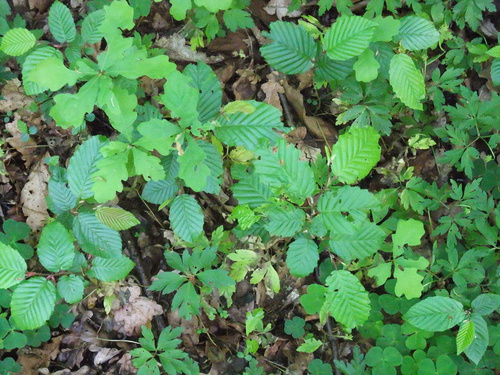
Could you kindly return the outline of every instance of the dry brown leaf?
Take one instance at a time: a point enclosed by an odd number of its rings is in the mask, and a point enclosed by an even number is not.
[[[268,14],[272,15],[276,15],[279,20],[282,20],[283,17],[299,17],[302,13],[299,9],[289,13],[288,8],[291,4],[291,0],[271,0],[268,4],[264,9]]]
[[[273,72],[269,74],[265,77],[269,80],[261,86],[262,91],[264,92],[265,96],[264,102],[272,105],[278,109],[283,113],[283,110],[279,94],[281,93],[285,93],[285,89],[283,87],[279,82],[279,78],[277,72]]]
[[[63,336],[58,336],[46,343],[45,342],[41,348],[31,348],[27,347],[19,349],[17,352],[18,357],[17,362],[22,366],[21,375],[29,375],[38,374],[40,369],[47,368],[52,360],[55,360],[60,351],[60,344]]]
[[[235,100],[248,100],[254,98],[256,94],[257,90],[257,84],[260,80],[260,76],[256,74],[254,69],[251,68],[253,64],[250,64],[250,69],[240,69],[235,72],[241,77],[237,81],[233,83],[232,88],[235,96]]]
[[[118,290],[116,291],[117,295],[128,296],[128,300],[121,306],[119,306],[119,300],[114,300],[112,311],[114,325],[113,329],[128,336],[138,336],[141,332],[141,326],[144,325],[148,326],[155,315],[159,315],[163,313],[162,307],[154,301],[144,297],[140,296],[141,292],[141,288],[136,285],[130,285],[126,286],[120,286]]]
[[[5,124],[6,129],[12,136],[5,140],[15,149],[21,154],[25,163],[26,168],[29,169],[32,163],[35,158],[36,154],[33,153],[33,147],[37,145],[31,136],[26,142],[21,140],[21,133],[19,130],[17,125],[20,118],[19,114],[15,112],[14,117],[14,121]]]
[[[174,60],[187,61],[194,62],[201,61],[210,64],[216,63],[221,61],[225,58],[222,56],[207,56],[207,54],[203,52],[195,51],[191,50],[190,46],[186,45],[186,39],[179,34],[174,34],[168,38],[164,37],[160,38],[157,42],[157,45],[162,48],[165,48],[169,57]]]
[[[9,111],[14,111],[29,106],[33,100],[24,93],[24,90],[21,86],[21,82],[17,78],[11,80],[6,83],[1,92],[3,98],[0,102],[0,112],[5,113]]]
[[[48,189],[47,185],[50,177],[48,167],[43,160],[48,156],[48,152],[34,167],[28,177],[28,181],[24,186],[21,192],[20,202],[22,206],[23,213],[27,218],[26,222],[30,227],[32,231],[39,231],[44,225],[46,220],[49,216],[47,209],[46,197],[48,194]]]
[[[312,116],[307,116],[304,104],[304,98],[300,91],[290,85],[284,80],[282,80],[282,85],[285,90],[285,95],[299,117],[299,118],[306,126],[311,135],[317,139],[324,140],[331,146],[337,141],[337,132],[333,125],[320,118]]]

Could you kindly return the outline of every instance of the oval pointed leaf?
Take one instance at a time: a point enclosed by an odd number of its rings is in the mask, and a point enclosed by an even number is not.
[[[102,223],[111,228],[117,230],[125,230],[130,228],[136,225],[140,224],[139,220],[131,213],[121,208],[115,207],[108,207],[100,206],[95,210],[96,216]]]
[[[362,325],[368,318],[370,314],[370,301],[368,293],[358,279],[348,271],[342,270],[332,272],[326,280],[326,284],[328,288],[325,295],[325,301],[320,311],[320,318],[321,322],[325,322],[328,315],[331,315],[334,319],[340,323],[346,328],[354,328]]]
[[[347,261],[365,258],[374,254],[380,249],[386,237],[385,232],[380,227],[373,223],[366,220],[363,224],[354,229],[353,233],[333,232],[329,242],[331,249],[334,253]]]
[[[304,238],[301,238],[294,241],[288,248],[286,262],[291,274],[296,277],[304,277],[313,272],[319,261],[319,255],[318,248],[315,242]]]
[[[31,49],[36,43],[36,39],[34,35],[28,30],[24,28],[15,28],[10,30],[3,36],[2,41],[0,46],[0,50],[6,54],[12,56],[19,56],[25,53]]]
[[[391,85],[398,98],[405,104],[412,109],[421,110],[423,109],[422,103],[419,102],[425,97],[425,86],[423,74],[415,67],[414,61],[407,55],[403,54],[396,54],[391,59],[389,71]]]
[[[54,272],[58,272],[62,270],[68,270],[72,266],[75,255],[75,250],[72,237],[66,228],[60,222],[53,222],[44,227],[38,245],[37,251],[39,259],[43,266],[49,271]]]
[[[437,31],[432,22],[423,18],[415,16],[407,16],[402,21],[399,30],[399,35],[401,38],[401,42],[404,48],[412,51],[426,49],[439,42],[440,36],[439,32]]]
[[[470,320],[468,320],[462,324],[457,334],[456,341],[457,351],[457,355],[461,354],[472,342],[474,339],[475,334],[475,330],[474,323]]]
[[[457,301],[447,297],[435,296],[426,299],[412,306],[403,318],[417,328],[428,331],[436,332],[444,331],[453,327],[463,321],[465,314],[463,310],[463,305]]]
[[[17,251],[10,246],[3,244],[5,243],[0,242],[0,289],[6,289],[10,287],[20,283],[24,279],[27,268],[26,262],[25,261],[18,251]]]
[[[17,328],[23,330],[29,330],[38,328],[44,324],[50,317],[54,310],[56,295],[56,287],[52,282],[42,277],[34,277],[20,284],[13,293],[11,303],[11,313]]]
[[[105,18],[105,10],[101,9],[88,14],[83,21],[81,31],[83,41],[92,44],[98,42],[102,39],[104,35],[100,30],[100,26],[101,26]]]
[[[63,297],[65,301],[71,304],[77,303],[83,298],[84,288],[84,283],[81,277],[76,275],[64,275],[59,278],[57,284],[57,290],[60,296]]]
[[[283,207],[276,206],[271,208],[267,214],[269,222],[266,226],[266,229],[272,234],[276,236],[289,237],[294,235],[304,226],[305,214],[303,210],[294,207],[290,205]]]
[[[199,115],[199,121],[204,123],[215,118],[219,114],[222,103],[222,90],[219,80],[210,66],[202,62],[198,62],[197,65],[190,64],[184,69],[183,74],[192,78],[190,85],[199,90],[200,94],[197,108]]]
[[[284,131],[285,129],[281,120],[281,112],[276,108],[266,103],[251,101],[247,101],[256,109],[250,113],[238,112],[222,117],[219,121],[220,126],[216,127],[215,131],[218,138],[223,142],[230,146],[244,146],[249,150],[255,150],[260,139],[268,139],[273,143],[282,137],[273,130],[279,130]]]
[[[85,199],[92,197],[94,194],[92,190],[92,187],[94,183],[90,177],[98,171],[97,163],[104,158],[100,150],[107,142],[101,141],[97,135],[87,140],[81,145],[77,149],[71,158],[67,170],[69,187],[74,195],[80,198]]]
[[[367,176],[373,167],[377,164],[380,159],[381,150],[378,143],[380,136],[371,126],[366,128],[350,128],[348,132],[340,136],[338,141],[333,147],[331,159],[331,165],[332,171],[338,178],[343,183],[351,184]]]
[[[112,258],[121,257],[122,243],[121,238],[118,231],[110,228],[98,220],[94,213],[86,212],[81,212],[75,218],[73,231],[78,242],[83,250],[90,254],[106,258]]]
[[[109,282],[113,281],[117,281],[125,278],[135,266],[135,263],[128,258],[124,256],[119,258],[108,259],[99,257],[94,258],[92,262],[92,270],[96,278],[102,281]]]
[[[166,180],[154,181],[152,180],[147,182],[142,193],[142,198],[147,201],[154,204],[161,204],[166,201],[174,197],[180,188],[174,179],[164,179]]]
[[[203,229],[204,218],[200,207],[194,198],[186,194],[178,196],[173,200],[170,210],[170,222],[175,234],[185,241],[189,242],[193,241],[202,233]]]
[[[359,55],[369,46],[373,36],[376,23],[360,16],[343,16],[339,18],[325,34],[324,39],[324,47],[330,59],[343,61]]]
[[[269,65],[275,69],[286,74],[295,74],[304,73],[312,67],[312,60],[315,56],[316,52],[316,46],[313,38],[302,26],[287,22],[277,21],[270,24],[270,32],[267,36],[273,41],[269,44],[264,46],[260,49],[263,56]]]
[[[483,317],[475,313],[471,313],[471,320],[474,325],[475,331],[474,339],[470,345],[466,347],[464,351],[468,358],[477,365],[481,360],[486,352],[489,342],[489,336],[488,325]]]
[[[70,42],[74,40],[76,35],[76,30],[74,21],[70,11],[65,5],[58,1],[53,3],[50,9],[48,19],[50,31],[55,39],[60,43]]]

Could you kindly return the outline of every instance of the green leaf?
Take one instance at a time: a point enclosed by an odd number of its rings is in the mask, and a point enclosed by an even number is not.
[[[43,87],[47,87],[52,91],[56,91],[60,89],[65,85],[74,86],[77,81],[82,75],[81,73],[68,69],[60,58],[56,57],[49,57],[37,64],[35,68],[30,73],[27,78],[28,80],[36,83]]]
[[[358,59],[354,65],[353,68],[355,72],[355,77],[358,82],[369,82],[377,78],[378,74],[378,69],[380,68],[380,64],[375,58],[374,52],[367,48],[364,52],[359,55]]]
[[[420,245],[422,236],[426,233],[422,222],[414,219],[403,220],[399,219],[397,225],[396,232],[392,235],[393,245],[393,250],[394,258],[402,254],[404,245],[415,246]]]
[[[70,11],[68,7],[56,0],[52,5],[49,11],[48,21],[49,25],[50,31],[53,37],[60,43],[70,42],[74,40],[76,35],[76,29],[74,21]]]
[[[384,284],[391,275],[392,265],[391,263],[381,263],[375,267],[370,269],[368,272],[368,276],[370,277],[374,277],[376,280],[376,286],[380,286]]]
[[[396,264],[394,270],[394,277],[397,281],[395,287],[395,294],[399,297],[403,295],[408,299],[419,298],[422,294],[424,287],[422,283],[424,276],[420,275],[417,268],[405,267],[401,267]]]
[[[202,62],[198,62],[196,65],[190,64],[184,69],[183,74],[184,75],[191,78],[190,85],[199,91],[199,99],[197,105],[197,110],[199,114],[198,120],[202,123],[215,119],[219,114],[222,103],[222,90],[219,80],[210,66]]]
[[[188,320],[191,319],[192,315],[198,315],[201,307],[201,297],[196,291],[192,283],[188,282],[181,286],[178,290],[172,301],[171,307],[173,311],[177,310],[180,317]]]
[[[325,301],[320,311],[320,321],[325,322],[328,315],[330,315],[343,326],[348,329],[361,326],[368,318],[370,314],[370,300],[366,291],[363,286],[357,278],[349,272],[344,270],[338,270],[332,272],[326,280],[327,290],[325,296]]]
[[[43,277],[34,277],[25,281],[18,286],[13,293],[11,303],[11,313],[17,328],[23,330],[36,329],[43,325],[50,317],[54,309],[56,297],[56,288],[52,281],[48,280]]]
[[[327,222],[343,220],[347,222],[347,218],[344,214],[351,216],[354,220],[361,221],[366,219],[369,210],[377,209],[381,206],[379,201],[372,193],[365,189],[362,189],[356,186],[343,186],[335,190],[326,192],[319,197],[317,207],[321,218],[323,215],[325,224],[329,230],[337,230]]]
[[[36,39],[34,35],[28,30],[24,28],[13,28],[8,31],[3,37],[0,46],[0,50],[6,54],[12,56],[19,56],[25,53],[31,49],[36,43]]]
[[[34,95],[39,94],[49,89],[50,88],[41,86],[34,82],[28,80],[27,78],[33,69],[42,61],[50,57],[54,57],[58,58],[62,60],[63,58],[61,52],[54,48],[49,46],[44,46],[31,52],[26,58],[22,66],[23,81],[23,85],[25,89],[26,95]]]
[[[206,141],[202,139],[195,140],[198,145],[204,152],[206,156],[205,160],[202,162],[209,168],[210,174],[207,178],[205,187],[203,191],[210,194],[219,194],[220,190],[220,186],[222,182],[223,166],[222,157],[215,145]]]
[[[116,196],[116,192],[121,192],[123,189],[123,181],[128,179],[129,175],[127,168],[127,164],[129,160],[129,150],[125,150],[125,152],[118,152],[117,154],[108,156],[98,162],[97,165],[98,171],[92,175],[92,180],[94,183],[91,189],[94,194],[94,197],[97,202],[102,203],[114,199]]]
[[[413,305],[403,317],[407,322],[420,329],[435,332],[440,332],[451,328],[463,321],[465,316],[463,309],[463,305],[457,301],[447,297],[435,296],[437,297],[430,297]]]
[[[215,13],[219,11],[220,10],[226,10],[230,8],[232,3],[232,0],[194,0],[194,2],[197,6],[201,7],[205,7],[209,12]]]
[[[212,269],[210,270],[206,270],[201,272],[196,275],[199,280],[207,287],[210,292],[214,289],[219,289],[230,286],[234,286],[235,282],[228,274],[227,270],[217,269]]]
[[[134,9],[126,2],[128,1],[120,0],[118,1],[114,1],[109,5],[104,6],[105,14],[106,12],[105,19],[100,28],[100,30],[106,36],[116,34],[117,29],[127,30],[131,30],[135,25],[133,21]]]
[[[98,85],[99,77],[94,77],[80,88],[79,92],[75,94],[59,94],[54,97],[55,105],[50,109],[50,114],[59,126],[66,129],[72,126],[78,126],[83,123],[85,114],[93,111],[96,101],[99,89]]]
[[[104,9],[101,9],[88,14],[84,19],[82,23],[81,32],[82,38],[84,42],[91,44],[99,42],[104,36],[100,29],[101,26],[105,18],[106,13],[105,13]]]
[[[153,181],[148,181],[145,186],[142,193],[142,198],[147,201],[154,204],[161,204],[168,200],[173,198],[179,190],[179,186],[174,179],[163,179],[165,180]]]
[[[270,31],[267,35],[273,42],[260,48],[262,56],[266,59],[267,63],[277,70],[286,74],[295,74],[304,73],[312,67],[312,60],[316,54],[316,46],[313,38],[302,26],[287,22],[277,21],[270,24]]]
[[[151,290],[156,291],[160,291],[164,294],[168,294],[173,292],[180,288],[181,285],[187,281],[186,276],[177,273],[171,272],[161,272],[155,276],[155,279],[149,288]]]
[[[333,375],[332,365],[325,363],[319,359],[314,359],[308,364],[308,368],[307,368],[311,375]],[[338,364],[337,367],[341,367]],[[341,363],[344,364],[344,362]]]
[[[76,206],[77,202],[77,197],[73,195],[70,189],[67,187],[65,182],[61,181],[54,180],[53,175],[48,184],[48,188],[49,194],[47,198],[47,203],[50,210],[55,213],[59,215],[65,212],[70,210]]]
[[[186,12],[192,8],[192,0],[170,0],[170,2],[171,6],[169,11],[173,18],[178,21],[184,20],[186,17]]]
[[[351,261],[355,259],[363,259],[372,255],[380,249],[385,239],[386,235],[384,231],[380,227],[373,223],[368,221],[364,221],[353,228],[353,232],[349,233],[333,231],[332,230],[329,242],[332,252],[347,261]]]
[[[322,81],[327,81],[342,80],[348,76],[353,70],[354,58],[347,60],[343,61],[335,60],[330,59],[326,54],[322,54],[319,58],[315,63],[315,80]]]
[[[307,162],[299,160],[301,156],[301,152],[292,145],[288,145],[284,139],[277,140],[277,148],[258,150],[256,153],[260,156],[260,160],[254,161],[255,171],[259,176],[262,182],[276,188],[282,188],[291,199],[297,202],[303,202],[305,198],[310,197],[314,192],[316,188],[314,180],[314,174],[310,166]]]
[[[324,35],[324,47],[327,53],[328,57],[334,60],[347,60],[353,57],[358,56],[368,47],[373,36],[376,23],[360,16],[343,16],[338,18],[336,22],[332,26]]]
[[[73,238],[65,227],[60,222],[52,222],[44,227],[37,248],[37,252],[40,262],[48,271],[57,272],[70,269],[73,263],[73,260],[75,256],[75,248],[73,244]]]
[[[178,177],[184,180],[185,185],[198,192],[204,190],[207,185],[207,179],[210,174],[210,170],[206,162],[207,156],[204,150],[200,146],[196,140],[189,138],[183,154],[178,157],[179,167],[179,172]]]
[[[114,258],[111,259],[109,258],[95,257],[92,261],[92,270],[94,274],[97,279],[105,282],[109,282],[121,280],[125,278],[135,266],[135,263],[128,258],[124,256],[120,257]]]
[[[303,238],[299,238],[290,244],[287,251],[286,263],[292,275],[296,277],[304,277],[313,272],[319,261],[319,253],[317,245],[314,241]]]
[[[371,42],[376,42],[380,41],[385,42],[391,42],[393,38],[398,32],[400,28],[401,21],[390,16],[386,17],[378,16],[372,20],[378,24],[377,28],[374,31],[374,35]]]
[[[90,138],[81,144],[70,159],[67,171],[68,177],[68,183],[72,193],[79,198],[86,199],[93,196],[92,188],[93,182],[91,176],[98,171],[97,164],[104,158],[99,149],[108,143],[95,136]]]
[[[272,235],[286,237],[290,237],[296,234],[303,227],[305,219],[305,215],[304,211],[291,205],[287,205],[282,207],[278,206],[272,206],[266,213],[269,221],[266,225],[266,228]]]
[[[268,139],[273,143],[282,137],[273,130],[284,131],[285,129],[281,120],[281,112],[276,108],[266,103],[253,101],[246,102],[255,107],[255,111],[249,113],[239,112],[219,118],[219,125],[215,130],[216,136],[223,142],[230,146],[244,146],[249,150],[255,150],[258,144],[260,139]]]
[[[285,326],[284,330],[286,334],[290,335],[294,338],[296,339],[302,337],[305,333],[304,327],[305,325],[305,320],[299,317],[295,316],[292,320],[286,320],[285,322]]]
[[[180,123],[181,127],[185,128],[194,124],[199,117],[198,108],[200,93],[191,83],[191,77],[184,75],[178,71],[174,71],[167,76],[167,81],[164,85],[164,94],[160,95],[160,99],[167,109],[170,110],[172,118],[179,118],[181,119]],[[182,106],[178,104],[182,102]]]
[[[108,93],[105,100],[99,103],[99,106],[106,112],[113,127],[128,139],[131,139],[133,130],[132,124],[133,124],[137,117],[137,113],[134,111],[137,105],[137,97],[135,94],[131,94],[125,89],[114,86]]]
[[[340,136],[337,143],[332,147],[331,162],[332,173],[337,176],[340,181],[344,183],[351,184],[367,176],[368,174],[380,159],[381,150],[378,143],[380,136],[372,127],[366,128],[350,128],[349,131]]]
[[[300,352],[311,353],[315,351],[324,344],[323,343],[323,342],[314,338],[307,338],[304,343],[300,345],[297,349],[297,352]]]
[[[391,85],[398,98],[411,109],[422,110],[423,107],[420,101],[425,95],[425,87],[424,78],[421,72],[416,68],[412,58],[405,54],[396,54],[391,59],[389,71]]]
[[[498,86],[500,86],[500,58],[494,58],[491,65],[490,73],[493,85]]]
[[[247,205],[251,208],[255,208],[266,203],[269,203],[269,200],[273,195],[268,185],[261,183],[259,176],[255,173],[247,174],[237,183],[232,186],[233,195],[238,201],[239,205]]]
[[[475,334],[475,330],[474,323],[470,320],[468,320],[462,323],[460,328],[457,334],[456,341],[457,351],[457,355],[459,355],[473,342]]]
[[[186,194],[182,194],[174,199],[170,208],[170,222],[175,234],[185,241],[190,242],[195,240],[203,231],[204,218],[200,207],[194,198]]]
[[[481,294],[472,301],[473,312],[482,315],[488,315],[492,313],[496,310],[500,308],[500,295],[491,293],[485,293]]]
[[[157,150],[161,155],[168,155],[172,148],[172,144],[175,140],[176,136],[180,133],[181,129],[176,125],[164,119],[150,119],[149,121],[141,123],[137,128],[142,137],[134,143],[134,145],[143,147],[148,150],[151,151]]]
[[[140,224],[139,220],[131,213],[121,208],[117,207],[112,207],[98,206],[95,211],[95,215],[102,223],[111,228],[117,230],[125,230]]]
[[[237,29],[242,28],[240,29],[251,28],[255,26],[255,25],[251,16],[249,13],[241,9],[230,9],[225,11],[223,15],[223,19],[226,26],[229,30],[235,32]]]
[[[69,304],[73,304],[78,302],[82,300],[84,291],[84,283],[81,277],[77,275],[72,274],[70,275],[63,275],[58,279],[57,284],[57,291],[61,297],[65,299]]]
[[[440,36],[439,32],[437,31],[432,22],[423,18],[415,16],[408,16],[403,18],[399,30],[399,34],[403,47],[411,51],[427,49],[439,42]]]
[[[475,332],[474,340],[472,342],[464,351],[468,358],[477,365],[478,365],[484,355],[489,344],[489,338],[488,325],[483,317],[476,313],[472,313],[470,318],[472,323],[474,324]]]
[[[121,257],[122,243],[119,232],[106,226],[98,220],[94,213],[86,212],[80,212],[75,218],[73,230],[76,238],[79,244],[84,251],[93,255],[105,258],[117,258]]]
[[[12,247],[0,242],[0,289],[7,289],[15,285],[20,283],[24,279],[27,268],[26,262],[19,253],[19,252],[13,249]]]
[[[145,180],[148,181],[152,179],[155,180],[160,180],[165,178],[165,172],[163,167],[162,167],[160,158],[150,154],[150,153],[137,148],[132,148],[131,151],[133,159],[133,163],[135,171],[135,175],[142,175]]]
[[[119,75],[129,79],[137,79],[143,76],[147,76],[153,79],[159,79],[166,78],[169,74],[175,70],[175,64],[169,61],[168,55],[161,55],[148,58],[146,50],[141,50],[133,54],[126,56],[115,63],[106,70],[106,73],[113,78]]]

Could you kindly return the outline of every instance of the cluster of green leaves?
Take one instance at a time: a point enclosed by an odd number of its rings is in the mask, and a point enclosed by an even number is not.
[[[245,10],[250,4],[250,0],[170,0],[170,14],[175,20],[179,21],[188,20],[189,22],[186,28],[187,33],[190,38],[191,48],[204,47],[206,38],[206,43],[208,43],[216,37],[224,36],[227,32],[221,26],[220,20],[222,19],[224,26],[229,30],[234,32],[238,29],[250,28],[254,26],[254,22],[249,12]]]
[[[169,326],[164,329],[159,336],[156,342],[153,333],[149,328],[142,326],[142,336],[139,340],[141,347],[132,350],[130,353],[133,358],[132,362],[135,367],[139,369],[138,375],[160,375],[160,363],[164,372],[169,375],[183,374],[190,375],[195,375],[199,374],[198,364],[186,355],[188,354],[177,348],[182,340],[177,337],[183,332],[183,327],[177,327],[173,329]],[[159,359],[159,364],[157,358]]]
[[[182,257],[176,252],[165,252],[165,257],[168,265],[177,271],[171,271],[159,273],[156,280],[151,284],[150,289],[156,291],[160,291],[164,294],[176,292],[172,302],[171,308],[178,311],[179,316],[187,319],[191,319],[192,315],[199,315],[201,307],[209,316],[214,317],[217,311],[204,300],[203,296],[211,294],[215,289],[222,295],[229,297],[233,294],[235,287],[235,282],[228,274],[228,272],[220,268],[212,269],[212,266],[216,258],[217,247],[210,247],[203,249],[196,249],[190,254],[188,250],[183,251]]]

